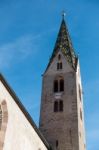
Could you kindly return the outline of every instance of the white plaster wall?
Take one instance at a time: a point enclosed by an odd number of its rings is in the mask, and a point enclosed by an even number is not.
[[[0,80],[0,103],[2,100],[6,100],[7,104],[8,112],[8,121],[7,128],[5,136],[4,146],[3,150],[39,150],[39,149],[43,150],[47,150],[47,149],[35,131],[22,112],[13,99],[4,86]]]

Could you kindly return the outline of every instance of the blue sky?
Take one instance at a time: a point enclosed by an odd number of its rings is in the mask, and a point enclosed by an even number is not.
[[[51,55],[59,29],[61,21],[61,11],[64,10],[66,11],[66,20],[71,37],[76,53],[79,54],[80,61],[83,86],[84,96],[85,119],[87,146],[87,150],[99,150],[99,103],[98,99],[99,89],[99,30],[99,1],[97,0],[61,0],[8,0],[1,0],[0,3],[0,70],[3,74],[25,106],[37,124],[39,119],[39,110],[41,91],[41,87],[42,75],[45,69]]]

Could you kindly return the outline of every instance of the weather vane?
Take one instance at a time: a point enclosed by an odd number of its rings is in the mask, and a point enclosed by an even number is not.
[[[66,14],[65,11],[62,11],[62,16],[63,20]]]

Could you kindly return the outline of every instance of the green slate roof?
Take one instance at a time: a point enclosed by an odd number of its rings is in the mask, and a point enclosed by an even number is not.
[[[73,68],[74,69],[76,70],[77,61],[77,57],[74,51],[71,40],[69,34],[67,27],[65,23],[65,21],[63,17],[60,29],[58,35],[55,45],[53,52],[48,65],[46,70],[47,70],[51,63],[53,59],[56,55],[58,51],[62,51],[62,52],[66,57],[66,58],[70,64]]]

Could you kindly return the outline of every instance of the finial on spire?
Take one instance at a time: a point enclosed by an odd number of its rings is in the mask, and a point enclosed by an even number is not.
[[[66,14],[65,11],[62,11],[62,16],[63,20]]]

